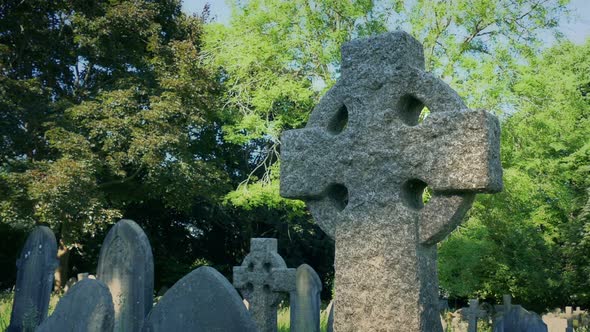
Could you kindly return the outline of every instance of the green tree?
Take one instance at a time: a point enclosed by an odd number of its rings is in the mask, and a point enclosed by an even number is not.
[[[590,304],[588,274],[590,263],[583,250],[588,250],[588,192],[590,185],[590,101],[588,94],[590,79],[590,40],[585,45],[577,46],[569,42],[562,42],[531,61],[530,65],[521,67],[512,89],[515,97],[514,111],[503,120],[502,153],[505,187],[504,192],[493,196],[483,196],[478,199],[465,226],[451,236],[441,247],[441,278],[443,286],[454,296],[481,296],[499,299],[502,293],[510,293],[529,307],[542,310],[550,306],[575,303],[582,306]]]
[[[222,83],[225,88],[225,102],[221,110],[228,123],[223,127],[228,139],[235,143],[255,145],[253,157],[257,165],[246,180],[227,198],[234,204],[247,207],[264,205],[271,206],[289,206],[296,211],[303,205],[280,200],[278,193],[280,135],[283,130],[301,127],[319,98],[339,77],[340,48],[343,43],[351,39],[397,29],[405,29],[424,44],[427,67],[448,82],[465,97],[470,107],[487,109],[500,113],[512,104],[510,89],[518,61],[524,61],[539,49],[541,31],[554,29],[565,10],[566,0],[461,0],[445,1],[421,0],[408,3],[398,0],[296,1],[264,0],[246,1],[231,1],[232,15],[229,25],[209,24],[206,28],[204,52],[210,66],[221,71]]]
[[[216,104],[218,87],[208,71],[199,65],[203,19],[182,14],[179,1],[158,1],[83,1],[5,1],[0,8],[0,115],[2,135],[0,165],[0,219],[13,226],[29,227],[36,223],[47,223],[59,234],[61,266],[56,278],[60,287],[68,270],[69,249],[80,246],[82,239],[95,234],[125,213],[127,207],[158,199],[165,207],[188,212],[197,199],[214,200],[229,189],[231,167],[215,152],[224,149],[213,109]]]

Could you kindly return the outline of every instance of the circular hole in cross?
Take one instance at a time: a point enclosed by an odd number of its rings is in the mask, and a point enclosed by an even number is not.
[[[263,267],[264,271],[270,273],[271,271],[271,263],[267,262],[266,261],[263,265]]]
[[[346,105],[341,105],[335,114],[331,118],[327,128],[328,132],[334,135],[341,133],[347,126],[348,122],[348,111]]]
[[[344,210],[348,204],[349,200],[349,195],[348,190],[345,185],[339,184],[333,184],[328,187],[327,192],[327,196],[330,201],[335,208],[339,211]]]
[[[263,287],[263,289],[264,293],[268,293],[267,294],[271,293],[271,289],[269,285],[268,284],[264,284]]]
[[[252,283],[248,282],[245,287],[246,291],[251,292],[254,290],[254,287]]]
[[[250,271],[250,272],[254,271],[254,263],[250,262],[247,267],[248,271]]]
[[[423,122],[430,112],[427,106],[425,106],[423,102],[411,95],[406,95],[400,99],[397,109],[398,109],[400,113],[400,117],[404,124],[411,126],[415,126]]]
[[[428,187],[426,183],[418,179],[407,180],[402,186],[401,197],[404,203],[408,206],[414,209],[419,209],[423,208],[425,204],[429,201],[432,195],[432,190]]]

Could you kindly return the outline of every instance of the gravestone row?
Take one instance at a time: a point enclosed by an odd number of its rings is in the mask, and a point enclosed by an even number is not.
[[[87,273],[78,273],[78,281],[70,285],[68,290],[58,303],[52,315],[46,318],[54,271],[57,264],[57,249],[54,235],[47,227],[39,226],[31,233],[17,264],[19,276],[16,287],[11,324],[8,331],[231,331],[276,331],[277,306],[280,292],[290,293],[291,313],[291,332],[320,332],[320,303],[321,281],[313,269],[304,263],[297,269],[288,269],[277,251],[277,239],[255,238],[251,240],[251,251],[246,257],[242,266],[235,268],[234,283],[251,306],[249,312],[233,285],[212,267],[200,267],[181,279],[161,297],[153,308],[153,260],[150,244],[143,230],[132,220],[121,220],[112,227],[104,241],[101,249],[96,280]]]
[[[478,328],[478,320],[483,319],[489,321],[491,318],[492,331],[497,332],[544,332],[551,331],[538,314],[527,311],[521,305],[512,305],[512,300],[510,295],[503,295],[503,304],[492,306],[486,305],[488,311],[484,310],[477,299],[473,299],[469,300],[469,306],[461,309],[454,313],[451,313],[451,329],[455,332],[476,332]],[[446,321],[444,325],[449,324]]]
[[[564,312],[560,309],[556,309],[552,312],[545,314],[542,318],[548,327],[548,332],[573,332],[575,327],[583,326],[585,327],[590,326],[590,316],[587,311],[583,310],[579,306],[574,310],[572,306],[566,306]]]

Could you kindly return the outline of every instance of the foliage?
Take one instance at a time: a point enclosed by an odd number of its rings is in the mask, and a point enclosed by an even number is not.
[[[277,318],[278,332],[286,332],[290,331],[290,307],[282,307],[278,311]],[[320,311],[320,332],[327,332],[328,322],[328,317],[329,313],[325,308]]]
[[[514,112],[503,120],[502,153],[505,189],[501,194],[480,197],[476,202],[466,224],[450,237],[441,247],[441,283],[455,296],[473,296],[500,299],[503,292],[511,294],[528,308],[542,310],[549,306],[572,304],[583,306],[590,304],[588,277],[590,261],[582,252],[588,249],[588,206],[590,182],[590,139],[590,101],[586,92],[590,79],[590,41],[579,47],[566,41],[546,51],[529,66],[522,66],[513,88],[517,101]]]
[[[222,196],[234,186],[234,178],[242,178],[249,162],[241,147],[226,143],[220,130],[220,121],[214,109],[218,103],[219,86],[213,74],[200,65],[201,36],[205,17],[188,17],[182,13],[179,0],[86,2],[52,1],[5,2],[0,7],[0,129],[2,133],[0,163],[0,222],[15,229],[29,229],[38,223],[50,225],[58,237],[60,262],[58,285],[67,280],[69,249],[74,248],[82,260],[73,259],[74,268],[92,272],[95,268],[89,259],[95,259],[107,225],[137,209],[156,203],[159,216],[172,214],[184,217],[191,213],[195,204],[218,205]],[[189,230],[182,226],[177,236],[186,237]]]
[[[565,10],[566,1],[556,0],[543,1],[535,0],[462,0],[446,1],[422,0],[409,3],[397,0],[368,1],[364,0],[312,2],[308,1],[252,0],[248,1],[232,1],[232,16],[229,26],[210,24],[206,26],[204,49],[209,66],[221,71],[221,82],[225,88],[224,104],[221,110],[227,121],[223,129],[230,141],[242,144],[253,144],[257,147],[252,156],[257,166],[236,191],[227,197],[230,202],[239,206],[291,204],[294,210],[302,207],[298,203],[284,202],[276,193],[278,174],[280,135],[283,130],[302,127],[321,94],[334,83],[339,75],[340,47],[347,40],[401,28],[407,30],[424,44],[427,67],[445,79],[465,97],[470,107],[487,108],[500,113],[511,101],[509,90],[518,60],[532,55],[539,47],[539,34],[543,29],[554,29]]]

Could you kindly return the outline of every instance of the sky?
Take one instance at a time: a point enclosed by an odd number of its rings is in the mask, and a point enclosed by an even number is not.
[[[568,6],[572,10],[573,16],[569,22],[562,22],[560,30],[566,37],[575,43],[580,44],[584,43],[587,38],[590,37],[590,0],[572,0]],[[206,3],[210,3],[211,13],[216,21],[223,23],[228,23],[230,16],[230,10],[225,1],[226,0],[184,0],[183,6],[183,10],[188,13],[200,13]],[[543,38],[548,43],[552,43],[553,39],[549,34]]]

